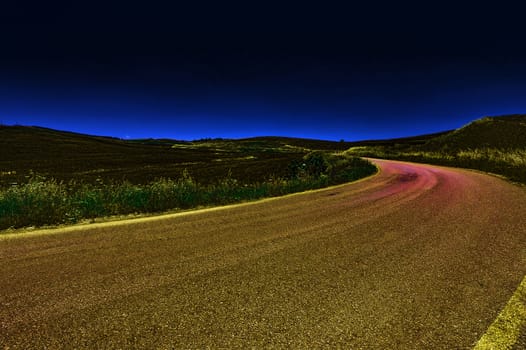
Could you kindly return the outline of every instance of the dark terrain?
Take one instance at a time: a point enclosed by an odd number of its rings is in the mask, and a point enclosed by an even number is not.
[[[94,183],[97,179],[105,181],[118,181],[127,180],[133,183],[144,184],[161,177],[170,178],[179,178],[185,168],[197,182],[204,184],[212,183],[229,175],[245,183],[251,183],[268,180],[269,176],[281,177],[287,174],[289,164],[294,160],[299,160],[311,150],[330,150],[343,151],[349,147],[350,143],[275,137],[261,137],[241,140],[207,139],[190,142],[186,141],[149,139],[139,140],[124,140],[108,137],[92,136],[37,127],[13,126],[0,126],[0,187],[15,183],[24,183],[32,173],[65,181],[73,179]]]
[[[183,141],[164,139],[123,140],[109,137],[92,136],[37,127],[11,126],[0,126],[0,187],[15,183],[25,182],[32,172],[45,176],[67,181],[72,179],[95,183],[98,179],[114,181],[128,180],[133,183],[143,184],[158,178],[179,178],[185,168],[197,182],[204,184],[213,183],[230,175],[244,183],[251,183],[268,180],[269,176],[286,176],[291,162],[300,159],[311,150],[340,151],[348,150],[352,155],[404,160],[476,169],[503,175],[513,181],[526,183],[526,115],[517,114],[504,116],[482,118],[458,129],[425,135],[383,140],[369,140],[353,142],[339,142],[281,137],[260,137],[233,140],[223,139],[205,139],[193,141]]]
[[[515,182],[526,184],[526,115],[510,115],[480,118],[456,130],[423,137],[408,138],[391,140],[370,141],[353,143],[349,151],[351,155],[401,160],[475,169],[501,175]]]

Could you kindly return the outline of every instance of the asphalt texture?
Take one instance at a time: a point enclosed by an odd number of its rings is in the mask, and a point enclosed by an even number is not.
[[[521,331],[520,335],[517,340],[513,347],[513,350],[522,350],[526,349],[526,327],[523,327],[523,328]]]
[[[498,178],[469,171],[391,161],[375,160],[381,169],[379,174],[365,180],[333,188],[222,209],[136,221],[0,236],[0,349],[68,349],[275,348],[430,349],[469,349],[475,344],[510,298],[526,271],[526,190]]]

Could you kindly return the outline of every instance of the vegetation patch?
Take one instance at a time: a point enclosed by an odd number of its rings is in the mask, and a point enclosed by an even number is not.
[[[276,196],[323,187],[355,180],[376,173],[376,167],[366,160],[341,154],[335,155],[317,150],[289,163],[285,176],[270,176],[263,182],[247,182],[234,178],[231,171],[224,178],[213,183],[203,184],[195,180],[185,169],[179,178],[160,178],[144,184],[135,184],[129,181],[112,181],[106,182],[100,178],[94,183],[48,179],[39,175],[32,175],[27,182],[10,186],[0,191],[0,229],[73,223],[81,220],[107,216],[137,213],[153,213],[176,209],[184,209],[225,204]]]

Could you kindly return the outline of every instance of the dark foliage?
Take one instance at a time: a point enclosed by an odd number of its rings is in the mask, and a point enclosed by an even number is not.
[[[137,213],[154,213],[168,210],[194,208],[200,206],[220,205],[319,188],[333,184],[343,183],[373,174],[377,169],[370,163],[361,159],[344,156],[332,156],[316,153],[306,157],[306,163],[318,165],[319,160],[323,158],[323,168],[313,168],[313,173],[307,172],[289,174],[288,178],[271,177],[263,182],[244,184],[233,178],[230,173],[224,178],[214,184],[203,185],[198,183],[185,171],[177,180],[163,178],[146,184],[139,185],[128,182],[112,183],[99,182],[95,184],[79,183],[72,180],[68,183],[58,182],[54,179],[48,180],[40,176],[34,176],[26,183],[0,191],[0,229],[70,223],[74,223],[80,220],[107,216]]]

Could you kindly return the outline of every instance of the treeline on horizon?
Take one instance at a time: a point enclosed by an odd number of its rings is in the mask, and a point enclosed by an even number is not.
[[[0,190],[0,229],[77,223],[83,220],[131,214],[154,213],[234,203],[268,197],[272,197],[344,183],[371,175],[377,171],[376,167],[366,160],[342,154],[333,154],[326,152],[316,151],[307,154],[301,159],[290,162],[286,176],[270,177],[265,181],[248,183],[241,182],[230,175],[211,184],[200,184],[185,170],[179,178],[162,178],[143,184],[134,184],[128,181],[114,181],[106,182],[102,179],[93,184],[74,180],[64,182],[34,174],[27,182]]]

